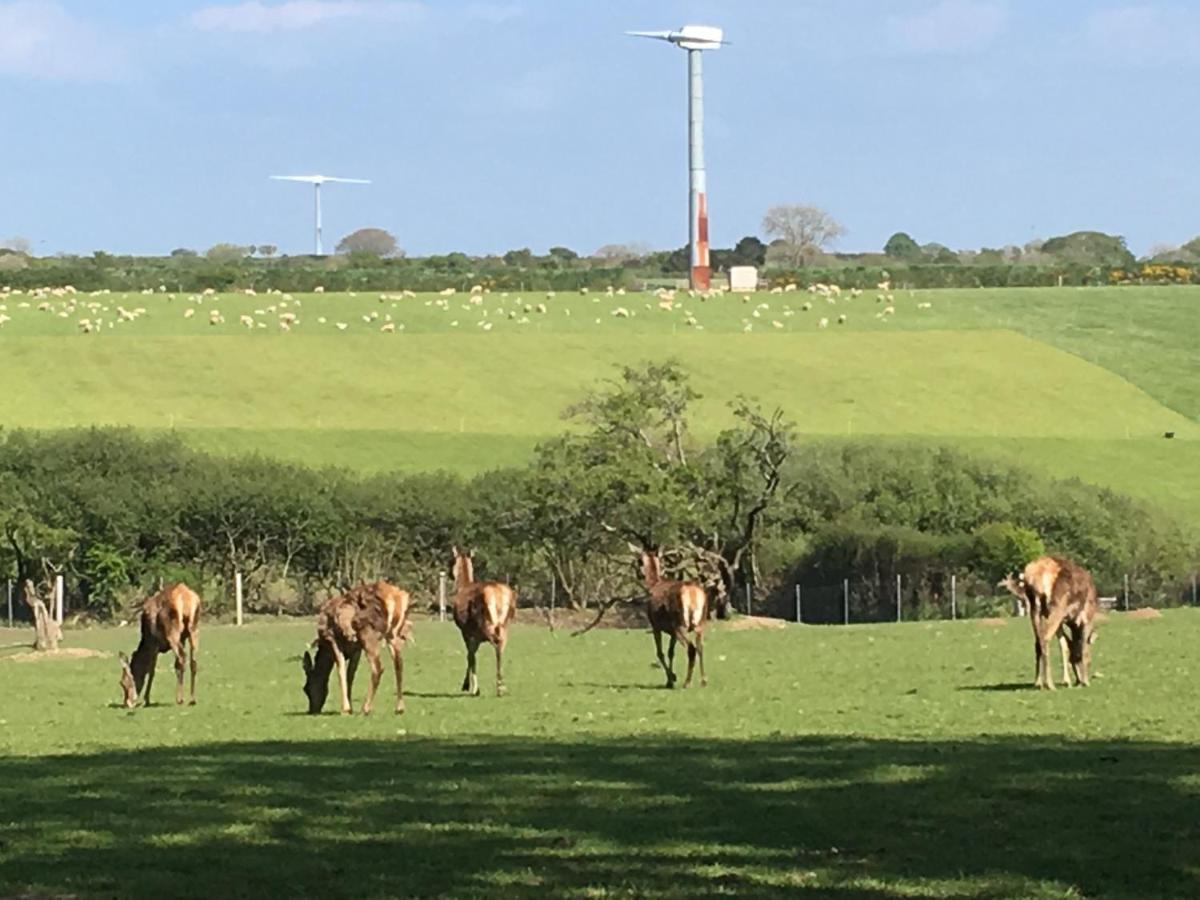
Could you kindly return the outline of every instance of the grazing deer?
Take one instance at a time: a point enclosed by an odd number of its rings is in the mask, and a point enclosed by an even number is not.
[[[1062,557],[1044,556],[1029,563],[1016,578],[1010,575],[999,583],[1023,601],[1027,606],[1034,634],[1036,668],[1035,687],[1053,690],[1054,686],[1049,674],[1049,642],[1057,635],[1062,657],[1064,685],[1070,687],[1072,670],[1076,683],[1085,686],[1089,685],[1090,646],[1095,637],[1095,624],[1098,608],[1095,585],[1088,570]]]
[[[411,640],[411,626],[408,615],[411,599],[408,592],[384,580],[358,586],[344,594],[330,599],[318,614],[318,634],[313,644],[317,649],[315,659],[309,651],[305,651],[302,661],[305,678],[304,691],[309,699],[309,714],[320,714],[327,698],[330,672],[337,665],[342,714],[351,714],[350,692],[361,655],[366,653],[371,670],[371,681],[362,709],[363,715],[370,714],[382,673],[380,645],[386,646],[392,658],[396,682],[396,714],[404,713],[402,648],[405,642]]]
[[[476,670],[476,651],[485,640],[495,646],[496,664],[496,696],[503,696],[506,692],[502,674],[502,654],[507,639],[508,625],[515,617],[517,606],[517,592],[506,584],[494,581],[475,582],[473,572],[473,562],[470,552],[465,553],[454,547],[453,574],[456,592],[453,601],[454,620],[461,632],[466,649],[467,667],[461,690],[477,697],[480,692]]]
[[[201,603],[200,597],[183,583],[173,583],[144,600],[140,617],[140,641],[131,658],[120,653],[122,672],[120,682],[124,696],[124,706],[129,709],[135,706],[144,684],[145,689],[144,702],[149,707],[151,690],[158,656],[170,650],[175,654],[176,690],[176,704],[183,704],[184,644],[189,645],[190,663],[190,704],[196,704],[196,690],[198,631]]]
[[[695,664],[699,661],[701,687],[707,684],[703,661],[703,630],[707,615],[707,595],[703,587],[694,582],[664,580],[661,575],[661,564],[657,550],[632,548],[640,555],[642,572],[649,595],[647,614],[653,633],[658,660],[667,676],[666,688],[673,688],[676,680],[672,669],[676,642],[686,645],[688,652],[688,669],[683,688],[690,686]],[[664,658],[662,645],[663,632],[670,636],[668,655]]]

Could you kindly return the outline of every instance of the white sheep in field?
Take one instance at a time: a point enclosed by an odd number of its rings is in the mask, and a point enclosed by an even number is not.
[[[11,317],[7,315],[0,313],[0,326],[3,326],[5,322],[11,321]]]
[[[322,325],[327,323],[327,318],[322,316],[317,319],[318,324],[322,324]]]
[[[611,311],[612,316],[620,318],[628,318],[630,314],[629,310],[623,307],[618,307]]]
[[[828,318],[823,318],[819,319],[818,326],[820,329],[824,329],[828,327],[829,322]]]
[[[810,302],[805,302],[801,308],[804,311],[809,311],[813,308],[813,304]]]
[[[747,322],[742,329],[744,333],[748,333],[753,331],[753,323]]]
[[[204,296],[214,296],[216,293],[215,289],[211,288],[207,288],[202,291]]]
[[[381,326],[380,331],[382,333],[395,333],[395,323],[389,322]]]
[[[582,287],[578,290],[581,295],[585,295],[588,294],[589,290],[587,287]]]
[[[416,293],[410,290],[403,290],[402,293],[402,298],[407,299],[416,299]]]
[[[780,294],[784,293],[783,288],[777,286],[770,289],[770,294]]]
[[[891,290],[890,280],[884,280],[877,285],[877,289],[884,292],[887,292]]]
[[[541,314],[547,313],[547,307],[545,303],[540,303],[535,306],[537,312]]]
[[[783,329],[785,324],[780,321],[776,320],[772,320],[772,326],[777,329]]]
[[[621,287],[616,290],[616,296],[625,296],[626,292],[625,288]]]
[[[470,289],[470,294],[482,294],[484,288],[479,284],[475,284]]]
[[[50,311],[50,304],[47,302],[42,302],[37,306],[37,310],[46,312]]]
[[[798,290],[797,284],[793,283],[789,283],[785,285],[784,290],[785,293],[789,293],[794,292]]]
[[[454,295],[456,291],[452,288],[445,288],[439,292],[439,296],[444,297],[449,297]]]
[[[348,323],[341,322],[337,322],[335,325],[339,331],[345,331],[348,327]]]
[[[553,291],[547,291],[545,295],[546,299],[553,299],[556,297],[556,293]]]
[[[489,322],[482,324],[482,329],[486,332],[491,331],[493,327],[493,323]]]
[[[889,316],[894,315],[895,311],[895,307],[890,305],[885,307],[882,312],[884,316]]]
[[[846,324],[847,320],[847,316],[844,314],[839,315],[837,320],[838,324]]]
[[[293,299],[292,295],[288,293],[283,294],[281,299],[284,301],[291,302]]]
[[[91,333],[93,329],[93,325],[91,321],[85,318],[78,321],[78,326],[83,333]]]
[[[932,308],[932,303],[928,302],[924,302],[917,304],[916,308],[923,310]]]
[[[239,316],[239,323],[248,328],[252,328],[256,325],[254,319],[249,315],[244,314]]]
[[[219,324],[223,324],[225,320],[218,310],[210,310],[209,321],[210,326],[215,326]]]
[[[325,292],[325,288],[322,286],[315,286],[313,292],[317,294],[322,294]]]
[[[266,316],[266,310],[262,309],[254,309],[254,315],[259,316]]]
[[[291,324],[287,321],[281,321],[278,323],[281,331],[285,332],[289,332],[291,329]]]

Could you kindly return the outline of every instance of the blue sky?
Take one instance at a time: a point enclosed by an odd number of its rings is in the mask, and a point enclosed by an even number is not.
[[[1124,234],[1136,252],[1200,235],[1200,116],[1195,115],[1200,68],[1200,3],[1050,0],[458,0],[0,0],[0,236],[25,235],[38,253],[109,251],[153,254],[225,241],[278,245],[283,252],[307,252],[311,245],[311,190],[267,180],[270,173],[313,172],[371,178],[372,186],[333,186],[326,195],[326,244],[360,226],[386,227],[410,253],[487,252],[562,244],[588,254],[604,243],[638,241],[670,248],[686,243],[685,54],[664,44],[623,37],[623,30],[672,28],[690,22],[721,24],[734,45],[705,56],[709,188],[714,244],[722,247],[758,230],[764,210],[775,202],[811,202],[826,208],[848,228],[841,249],[877,249],[896,229],[958,248],[997,246],[1089,227]]]

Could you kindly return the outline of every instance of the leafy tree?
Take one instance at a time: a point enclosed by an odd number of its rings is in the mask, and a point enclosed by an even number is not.
[[[206,258],[214,262],[223,263],[228,263],[241,261],[251,254],[249,247],[228,243],[219,243],[209,248],[205,254]]]
[[[503,259],[506,265],[519,268],[525,268],[532,265],[534,258],[532,251],[528,248],[521,248],[508,251],[503,255]]]
[[[959,263],[958,255],[944,245],[935,242],[931,242],[921,246],[920,250],[925,261],[935,264],[942,265],[954,265]]]
[[[781,241],[785,260],[792,266],[800,267],[844,235],[846,230],[829,213],[813,205],[801,204],[784,204],[770,207],[764,216],[762,227],[764,233]]]
[[[883,248],[885,255],[892,258],[909,261],[921,260],[922,254],[921,248],[911,236],[903,232],[897,232],[890,237]]]
[[[277,246],[270,244],[264,244],[262,245],[258,245],[257,250],[260,255],[267,258],[274,257],[278,251]]]
[[[1045,553],[1045,547],[1041,539],[1035,531],[1017,526],[1009,522],[983,524],[973,535],[973,560],[975,567],[987,579],[994,582],[1022,568],[1029,562]]]
[[[20,254],[29,255],[32,250],[32,242],[27,238],[20,236],[13,236],[0,241],[0,249],[5,250],[9,250]]]
[[[551,257],[562,262],[567,263],[571,262],[579,258],[578,254],[574,251],[566,247],[558,246],[549,248],[548,255]]]
[[[1040,247],[1041,251],[1062,263],[1090,266],[1127,268],[1133,266],[1137,260],[1128,249],[1124,238],[1094,231],[1080,231],[1066,235],[1049,239]]]
[[[741,238],[734,247],[729,259],[729,265],[746,266],[754,266],[761,267],[765,264],[767,249],[766,245],[756,236],[749,235]]]
[[[338,254],[346,254],[361,253],[380,258],[387,258],[397,255],[398,247],[396,240],[389,232],[380,228],[369,227],[359,229],[341,239],[334,250]]]
[[[169,253],[172,259],[188,259],[195,258],[199,255],[194,250],[186,248],[176,248]]]

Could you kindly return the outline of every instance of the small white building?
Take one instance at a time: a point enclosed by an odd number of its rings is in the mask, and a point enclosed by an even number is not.
[[[754,266],[734,266],[729,269],[729,283],[731,292],[752,292],[758,289],[758,269]]]

